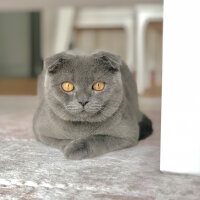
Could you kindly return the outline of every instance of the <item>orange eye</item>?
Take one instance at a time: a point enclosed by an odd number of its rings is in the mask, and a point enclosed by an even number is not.
[[[104,89],[104,85],[106,85],[102,82],[96,82],[95,85],[94,83],[92,88],[97,91],[100,91]]]
[[[74,85],[70,82],[65,82],[63,83],[62,84],[62,89],[67,92],[69,92],[73,90],[74,89]]]

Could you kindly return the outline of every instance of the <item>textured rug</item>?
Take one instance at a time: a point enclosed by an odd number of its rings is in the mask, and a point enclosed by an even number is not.
[[[13,200],[17,199],[28,200],[49,200],[54,199],[58,200],[83,199],[128,200],[200,200],[200,176],[167,174],[159,171],[160,141],[160,99],[141,99],[141,108],[152,118],[154,125],[154,134],[146,140],[142,141],[135,147],[130,148],[106,154],[100,157],[78,161],[74,161],[66,160],[61,152],[57,150],[41,144],[35,141],[31,128],[31,124],[34,110],[36,105],[36,97],[0,97],[0,199],[5,200]]]

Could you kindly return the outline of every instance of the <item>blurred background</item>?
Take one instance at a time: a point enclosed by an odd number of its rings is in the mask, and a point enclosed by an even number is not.
[[[160,173],[160,143],[162,68],[163,11],[163,0],[0,0],[0,150],[0,199],[142,199],[199,199],[199,177],[182,176]],[[140,110],[146,114],[153,122],[153,134],[145,140],[140,141],[137,147],[104,157],[82,163],[77,163],[74,169],[74,163],[66,162],[60,154],[52,149],[39,144],[35,139],[32,128],[33,115],[38,105],[36,94],[37,78],[43,67],[43,59],[56,53],[73,49],[88,52],[98,49],[110,51],[119,55],[124,59],[137,82],[139,97]],[[198,41],[198,32],[195,27],[199,18],[197,1],[178,1],[165,1],[166,27],[165,50],[165,57],[170,62],[165,62],[167,70],[165,81],[164,104],[164,136],[162,140],[164,147],[162,153],[166,158],[161,158],[163,163],[162,170],[166,171],[173,168],[181,170],[189,166],[193,169],[198,169],[192,163],[199,162],[198,149],[198,143],[194,141],[199,133],[194,131],[192,138],[190,128],[194,129],[192,121],[196,123],[199,118],[191,118],[189,122],[187,117],[179,117],[188,112],[188,116],[198,115],[198,98],[193,98],[196,94],[197,77],[187,85],[190,99],[195,99],[192,111],[184,105],[184,113],[182,108],[183,103],[187,104],[182,84],[188,70],[186,64],[174,69],[175,63],[188,63],[193,67],[189,70],[194,74],[197,70],[197,55],[195,51]],[[184,50],[176,55],[176,59],[172,56],[174,51],[184,46],[174,45],[172,38],[178,40],[178,44],[182,44],[183,38],[186,46],[193,50],[194,54],[188,58],[188,51]],[[183,77],[177,79],[178,70],[183,67]],[[177,126],[187,120],[186,126]],[[195,32],[193,41],[188,37]],[[182,55],[187,55],[184,60],[179,59]],[[182,31],[190,22],[187,31]],[[183,17],[188,11],[190,15]],[[180,92],[175,95],[175,89]],[[189,58],[193,58],[192,65]],[[178,79],[180,83],[174,84]],[[184,101],[179,100],[184,96]],[[175,74],[171,78],[170,73]],[[181,32],[185,33],[180,37]],[[171,79],[173,84],[169,84]],[[189,144],[190,148],[185,148]],[[170,35],[170,39],[166,40]]]
[[[161,0],[60,0],[0,0],[0,150],[0,196],[4,199],[39,199],[43,198],[56,199],[94,199],[94,196],[90,198],[81,198],[81,194],[88,192],[103,194],[98,199],[105,199],[107,193],[112,194],[109,199],[150,199],[149,193],[153,195],[161,191],[168,196],[165,189],[170,177],[165,180],[159,173],[159,157],[161,113],[162,40],[163,8]],[[38,105],[37,90],[37,76],[42,71],[43,59],[61,51],[74,50],[90,52],[97,49],[106,50],[118,54],[124,59],[137,83],[139,95],[139,108],[152,120],[154,133],[146,139],[141,141],[138,146],[133,149],[135,153],[121,154],[115,157],[110,157],[109,167],[104,169],[95,165],[94,169],[89,170],[87,175],[84,170],[83,165],[79,164],[80,172],[72,169],[74,164],[66,165],[64,160],[58,152],[37,142],[32,129],[33,116]],[[122,177],[123,181],[119,184],[118,178],[114,177],[116,166],[118,162],[132,163],[131,168],[125,168],[128,174]],[[66,189],[56,187],[57,183],[67,183]],[[164,189],[159,188],[155,191],[159,182]],[[69,177],[68,169],[69,165],[72,172]],[[144,180],[138,187],[138,180]],[[130,191],[131,196],[123,196]],[[137,179],[130,179],[130,174]],[[51,194],[49,188],[45,184],[51,186]],[[174,185],[180,185],[177,180]],[[100,168],[104,170],[103,176]],[[4,185],[8,182],[10,186]],[[83,172],[83,176],[78,176]]]
[[[109,2],[103,1],[98,5],[99,1],[94,1],[91,6],[75,0],[75,5],[69,7],[67,1],[59,1],[53,3],[50,1],[49,5],[35,2],[35,4],[28,1],[19,1],[18,4],[8,1],[0,4],[0,95],[36,95],[36,91],[37,75],[41,72],[44,58],[59,52],[73,49],[90,52],[96,49],[103,49],[120,55],[126,62],[137,81],[139,94],[143,96],[161,97],[162,55],[162,40],[163,8],[162,1],[157,0],[139,1],[130,0],[123,4],[119,2],[109,4]]]

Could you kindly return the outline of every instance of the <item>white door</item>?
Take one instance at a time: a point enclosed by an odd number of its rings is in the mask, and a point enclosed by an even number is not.
[[[166,171],[170,172],[183,173],[200,174],[200,11],[200,0],[175,0],[171,1],[165,0],[164,5],[164,15],[163,62],[163,83],[162,106],[161,141],[161,171]]]

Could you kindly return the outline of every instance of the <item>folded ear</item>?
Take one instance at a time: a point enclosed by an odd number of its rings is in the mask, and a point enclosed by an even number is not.
[[[95,57],[98,63],[99,62],[101,64],[106,65],[108,67],[109,71],[114,72],[112,73],[119,71],[120,69],[121,63],[122,65],[122,61],[120,57],[120,56],[104,51],[100,51],[98,52],[93,54]]]
[[[66,64],[71,60],[73,55],[67,54],[66,52],[63,52],[56,54],[45,59],[44,60],[44,67],[49,73],[53,74],[57,72],[58,70],[62,68],[64,64]]]

